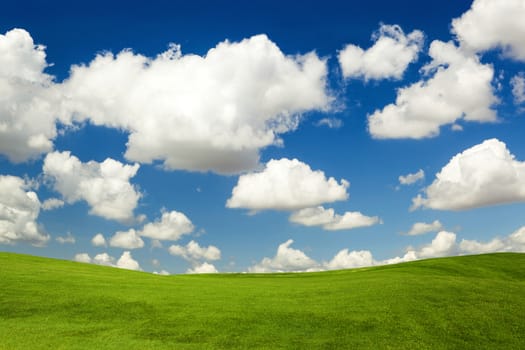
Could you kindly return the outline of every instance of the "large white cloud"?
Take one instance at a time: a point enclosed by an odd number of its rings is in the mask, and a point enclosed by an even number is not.
[[[135,187],[128,181],[135,176],[139,168],[139,164],[128,165],[109,158],[101,163],[94,161],[83,163],[69,151],[48,153],[44,161],[43,170],[44,174],[52,183],[55,190],[61,194],[67,203],[72,203],[83,200],[89,204],[91,214],[124,222],[133,221],[133,211],[136,207],[141,195]]]
[[[215,246],[211,245],[207,247],[201,247],[196,241],[192,240],[185,246],[177,245],[173,245],[169,247],[169,253],[175,256],[179,256],[189,261],[204,260],[219,260],[221,257],[221,251]]]
[[[40,207],[40,202],[36,193],[30,190],[29,185],[24,179],[14,176],[10,176],[0,175],[0,244],[14,244],[17,242],[28,242],[39,247],[49,240],[49,235],[43,232],[36,221],[39,215]]]
[[[73,66],[70,78],[61,86],[65,99],[62,105],[62,119],[88,120],[97,125],[120,128],[130,132],[126,155],[129,160],[144,163],[162,159],[167,168],[197,171],[214,171],[220,173],[235,173],[256,168],[259,160],[259,151],[266,146],[283,143],[278,135],[295,129],[302,113],[312,110],[328,109],[332,99],[326,91],[327,64],[314,53],[292,56],[287,56],[263,34],[237,42],[222,42],[202,56],[181,53],[179,45],[171,45],[169,50],[152,59],[126,50],[115,56],[110,53],[99,54],[88,66]]]
[[[144,241],[140,237],[140,236],[135,229],[130,229],[127,231],[119,231],[115,233],[115,235],[110,238],[109,245],[112,247],[116,247],[128,249],[133,249],[142,248],[144,245]]]
[[[116,267],[125,269],[141,271],[142,270],[139,264],[136,260],[134,260],[130,252],[129,251],[125,251],[118,260],[116,264]]]
[[[321,206],[302,209],[291,214],[289,221],[306,226],[321,226],[326,230],[347,230],[362,227],[368,227],[380,223],[380,220],[378,216],[372,217],[366,216],[359,212],[345,212],[343,215],[335,214],[334,209],[330,208],[326,209]]]
[[[373,257],[371,252],[367,250],[357,251],[350,251],[347,249],[343,249],[336,254],[330,261],[324,264],[324,268],[329,270],[344,269],[360,267],[372,266],[377,264]]]
[[[480,52],[495,48],[501,48],[506,56],[510,57],[517,60],[525,60],[525,13],[525,1],[521,0],[475,0],[472,4],[470,9],[459,18],[453,20],[452,25],[452,31],[456,34],[458,39],[464,47]]]
[[[391,78],[400,79],[410,63],[416,60],[423,44],[424,40],[424,34],[420,31],[416,30],[406,35],[399,25],[386,25],[382,24],[379,29],[372,37],[374,41],[374,45],[368,49],[364,50],[358,46],[349,44],[339,53],[338,58],[343,74],[344,78],[362,78],[366,80]]]
[[[440,171],[431,185],[425,189],[425,196],[418,195],[413,201],[413,209],[421,207],[443,210],[461,210],[506,203],[525,201],[525,162],[516,160],[504,143],[496,139],[489,139],[454,156]]]
[[[21,29],[13,29],[0,36],[0,154],[7,156],[12,162],[22,162],[52,150],[53,146],[52,141],[57,134],[55,121],[56,97],[53,87],[52,77],[43,72],[47,66],[44,46],[35,45],[29,33]]]
[[[290,239],[289,240],[279,245],[276,255],[272,258],[265,257],[261,262],[249,268],[249,272],[259,273],[270,272],[281,272],[314,270],[318,269],[319,265],[316,261],[307,256],[305,253],[300,250],[296,249],[290,247],[294,240]]]
[[[481,64],[478,57],[459,48],[452,42],[447,43],[435,40],[430,46],[429,53],[432,59],[431,63],[422,68],[426,74],[434,74],[429,78],[415,83],[409,86],[398,90],[395,103],[390,104],[368,116],[368,126],[370,134],[375,138],[410,138],[417,139],[433,137],[439,134],[441,126],[454,123],[459,120],[482,122],[493,122],[497,120],[496,112],[491,107],[498,102],[491,84],[494,73],[493,66],[486,64]]]
[[[296,159],[290,160],[286,158],[278,160],[270,160],[262,171],[241,175],[236,186],[233,190],[231,198],[227,201],[226,206],[230,208],[244,208],[255,210],[273,209],[278,210],[295,210],[314,206],[324,203],[348,199],[347,189],[350,183],[343,179],[339,183],[332,177],[327,179],[324,173],[319,170],[313,171],[310,166]]]
[[[188,217],[183,213],[175,211],[168,212],[163,212],[160,220],[145,224],[142,230],[139,231],[139,235],[158,240],[177,240],[182,236],[190,233],[194,230],[194,226]]]

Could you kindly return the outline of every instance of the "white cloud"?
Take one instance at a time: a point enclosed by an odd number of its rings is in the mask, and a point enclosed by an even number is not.
[[[480,254],[506,250],[505,249],[505,243],[498,238],[494,238],[489,242],[485,243],[479,242],[475,240],[466,240],[464,239],[461,241],[459,246],[462,252],[465,252],[471,254]]]
[[[107,246],[107,243],[105,237],[100,233],[98,233],[92,238],[91,243],[94,246],[100,247],[101,246]]]
[[[321,170],[314,171],[306,164],[296,159],[291,160],[284,158],[278,160],[270,160],[266,165],[263,171],[246,174],[240,176],[237,184],[233,190],[231,198],[227,201],[226,206],[230,208],[245,208],[255,210],[273,209],[278,210],[295,210],[315,206],[323,203],[344,200],[348,198],[347,189],[350,183],[343,179],[339,183],[332,177],[327,179]]]
[[[52,141],[57,133],[55,123],[55,96],[52,87],[52,77],[43,72],[48,65],[46,61],[45,46],[35,45],[29,33],[22,29],[13,29],[0,36],[0,154],[7,156],[12,162],[21,162],[36,158],[41,154],[51,151],[53,147]]]
[[[358,251],[351,251],[350,253],[348,249],[343,249],[336,254],[330,262],[324,264],[324,268],[331,270],[340,269],[344,269],[360,267],[371,266],[375,265],[377,262],[374,260],[371,252],[366,250]]]
[[[29,185],[24,179],[14,176],[10,176],[0,175],[0,244],[14,244],[17,242],[28,242],[36,246],[41,246],[49,240],[49,235],[43,232],[36,221],[39,215],[40,207],[40,202],[36,193],[30,190]]]
[[[362,78],[365,80],[377,79],[375,80],[391,78],[401,79],[403,74],[410,63],[416,61],[424,41],[424,36],[421,31],[416,30],[406,35],[399,25],[386,25],[382,24],[377,32],[373,34],[374,45],[366,50],[364,50],[358,46],[349,44],[339,53],[338,58],[343,74],[344,78]]]
[[[415,173],[410,173],[406,175],[402,175],[398,178],[401,185],[410,185],[415,183],[420,180],[424,179],[425,175],[424,171],[420,168],[419,171]]]
[[[414,223],[410,230],[405,234],[407,235],[420,235],[432,232],[436,232],[441,230],[444,228],[439,220],[436,220],[431,223],[427,223],[421,222]]]
[[[196,242],[192,240],[185,246],[175,245],[169,246],[169,253],[175,256],[179,256],[189,261],[202,260],[217,260],[221,258],[221,251],[216,247],[211,245],[207,247],[202,247]]]
[[[186,273],[191,274],[201,274],[214,273],[218,273],[218,271],[214,265],[206,262],[203,263],[192,268],[188,269]]]
[[[459,18],[453,20],[452,25],[452,30],[456,35],[461,44],[467,48],[480,52],[496,48],[501,48],[506,56],[518,60],[525,60],[525,13],[525,4],[523,0],[475,0],[472,4],[470,9]]]
[[[290,247],[294,240],[290,239],[279,246],[276,255],[272,258],[265,257],[261,262],[249,268],[249,272],[259,273],[274,272],[306,271],[312,269],[318,269],[319,265],[316,261],[307,256],[304,252]]]
[[[190,233],[194,230],[194,226],[188,217],[182,213],[175,211],[168,212],[163,212],[161,219],[151,223],[145,224],[142,230],[138,232],[139,235],[151,238],[157,240],[177,240],[182,236]]]
[[[92,261],[91,257],[86,253],[79,253],[74,256],[74,261],[78,262],[87,263],[91,263]]]
[[[525,162],[517,161],[507,148],[504,143],[496,139],[489,139],[454,156],[440,171],[431,185],[424,190],[426,197],[419,195],[413,199],[413,209],[424,207],[441,210],[463,210],[492,205],[525,201]]]
[[[451,42],[445,43],[437,40],[432,42],[429,51],[432,62],[421,69],[427,74],[434,73],[429,79],[420,81],[397,91],[397,97],[394,104],[390,104],[368,116],[368,126],[370,134],[375,138],[409,138],[418,139],[438,136],[441,126],[455,123],[459,120],[482,122],[493,122],[497,120],[496,112],[490,108],[499,101],[494,95],[491,83],[494,75],[493,66],[486,64],[481,64],[477,56],[466,52]]]
[[[325,126],[331,129],[338,129],[342,127],[343,126],[343,122],[341,119],[335,118],[322,118],[314,125],[319,126]]]
[[[57,198],[51,198],[47,199],[41,204],[41,208],[45,211],[56,209],[61,207],[64,205],[64,201]]]
[[[67,203],[74,203],[84,199],[91,207],[90,214],[125,222],[133,221],[133,212],[141,195],[135,187],[128,181],[135,176],[139,168],[139,164],[129,165],[123,164],[115,160],[108,158],[101,163],[94,161],[83,163],[76,157],[69,152],[50,152],[45,158],[43,168],[44,175],[51,181],[55,190],[61,194]]]
[[[106,253],[101,253],[96,255],[95,256],[92,261],[92,263],[100,265],[109,266],[115,267],[114,261],[115,263],[115,258]]]
[[[169,272],[165,270],[160,270],[162,271],[153,271],[152,273],[154,274],[167,276],[171,274]]]
[[[378,216],[372,217],[366,216],[358,212],[345,212],[343,215],[335,214],[334,209],[330,208],[326,209],[321,206],[302,209],[291,214],[289,221],[306,226],[321,226],[326,230],[347,230],[362,227],[368,227],[380,223],[380,220]]]
[[[520,72],[519,74],[512,77],[510,82],[512,87],[512,91],[514,98],[515,103],[517,104],[521,104],[525,102],[525,74],[524,72]]]
[[[116,267],[124,269],[141,271],[142,270],[139,264],[136,260],[134,260],[130,252],[128,251],[124,251],[120,258],[118,260],[116,264]]]
[[[74,244],[76,241],[74,236],[69,232],[68,232],[65,237],[60,236],[56,237],[56,241],[61,244]]]
[[[427,245],[422,247],[416,254],[419,258],[427,258],[440,257],[444,256],[451,255],[456,247],[456,234],[452,232],[440,231],[432,241],[431,243]]]
[[[114,236],[111,237],[109,243],[111,247],[117,247],[127,249],[133,249],[142,248],[144,245],[144,241],[140,237],[139,233],[134,229],[130,229],[127,231],[117,231]]]
[[[332,99],[326,91],[327,67],[325,61],[312,52],[304,55],[285,56],[278,47],[263,34],[237,42],[224,41],[202,56],[181,53],[179,46],[173,45],[165,52],[154,58],[148,58],[125,49],[116,56],[108,52],[100,54],[87,66],[73,66],[69,79],[61,85],[65,99],[62,104],[62,118],[87,119],[95,124],[118,128],[130,132],[125,156],[130,160],[145,163],[162,160],[167,168],[195,171],[211,171],[230,174],[254,169],[258,164],[260,150],[266,146],[283,144],[279,135],[295,129],[303,112],[329,109]]]

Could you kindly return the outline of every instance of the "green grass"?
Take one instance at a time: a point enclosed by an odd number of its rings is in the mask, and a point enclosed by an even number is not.
[[[0,252],[0,349],[312,349],[525,349],[525,254],[507,253],[434,259],[389,266],[319,273],[255,275],[249,274],[190,275],[162,276],[85,264]]]

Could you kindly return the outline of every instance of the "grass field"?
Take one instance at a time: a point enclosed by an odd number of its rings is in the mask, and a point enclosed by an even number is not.
[[[192,275],[163,276],[92,265],[0,252],[0,349],[299,349],[525,349],[525,254],[507,253],[434,259],[388,266],[318,273],[257,275],[246,274]]]

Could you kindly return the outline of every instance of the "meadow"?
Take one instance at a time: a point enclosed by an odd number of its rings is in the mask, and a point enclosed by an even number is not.
[[[0,349],[525,349],[525,254],[505,253],[432,259],[394,265],[317,273],[184,275],[162,276],[113,268],[10,253],[0,253]]]

